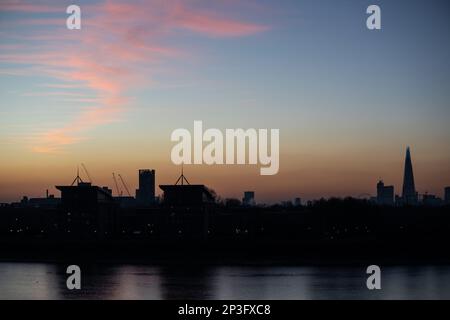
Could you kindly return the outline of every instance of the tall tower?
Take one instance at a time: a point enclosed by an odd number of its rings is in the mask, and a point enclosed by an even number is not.
[[[155,202],[155,170],[141,169],[139,172],[139,189],[136,190],[136,199],[139,204],[145,206],[149,206]]]
[[[416,191],[415,186],[412,163],[410,153],[410,149],[411,148],[407,147],[406,154],[404,172],[403,188],[402,197],[403,203],[407,205],[414,205],[418,203],[418,195]]]

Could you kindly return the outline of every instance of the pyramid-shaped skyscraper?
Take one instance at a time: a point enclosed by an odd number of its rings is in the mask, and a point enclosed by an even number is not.
[[[404,170],[404,175],[403,186],[402,199],[404,204],[409,205],[414,205],[418,203],[418,195],[416,191],[415,186],[413,171],[411,156],[409,146],[406,151],[405,165]]]

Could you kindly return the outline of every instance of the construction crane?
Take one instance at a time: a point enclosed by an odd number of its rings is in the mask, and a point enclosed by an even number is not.
[[[89,182],[93,183],[92,182],[92,179],[85,165],[83,164],[85,163],[81,163],[81,165],[87,176],[89,180]]]
[[[118,176],[129,197],[131,197],[131,195],[127,186],[124,180],[120,174],[118,174]]]
[[[115,174],[116,173],[112,173],[113,178],[115,185],[117,194],[120,198],[122,195],[122,191],[120,191],[117,181]]]

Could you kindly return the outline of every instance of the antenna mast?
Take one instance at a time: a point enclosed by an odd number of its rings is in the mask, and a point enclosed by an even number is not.
[[[73,181],[71,185],[72,186],[76,183],[78,186],[81,183],[83,183],[83,181],[79,175],[79,166],[77,166],[77,174],[76,178]]]
[[[181,183],[181,185],[184,185],[184,181],[185,182],[189,185],[190,185],[189,181],[187,179],[184,175],[184,167],[182,163],[181,174],[180,176],[175,183],[175,185],[178,185],[178,183]]]

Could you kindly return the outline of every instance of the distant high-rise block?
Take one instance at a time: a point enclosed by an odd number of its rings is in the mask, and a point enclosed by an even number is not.
[[[385,186],[383,181],[379,181],[377,185],[377,196],[376,200],[379,205],[394,205],[394,187],[392,186]]]
[[[245,206],[251,206],[255,205],[255,192],[253,191],[248,191],[244,192],[244,198],[242,200],[242,204]]]
[[[446,187],[445,190],[445,202],[446,204],[450,204],[450,187]]]
[[[415,188],[415,184],[414,179],[412,162],[410,153],[410,149],[408,146],[406,153],[404,172],[403,189],[402,194],[402,198],[403,204],[408,205],[416,205],[418,202],[418,195]]]
[[[155,202],[155,170],[141,169],[139,172],[139,187],[136,191],[136,199],[139,205],[148,206]]]

